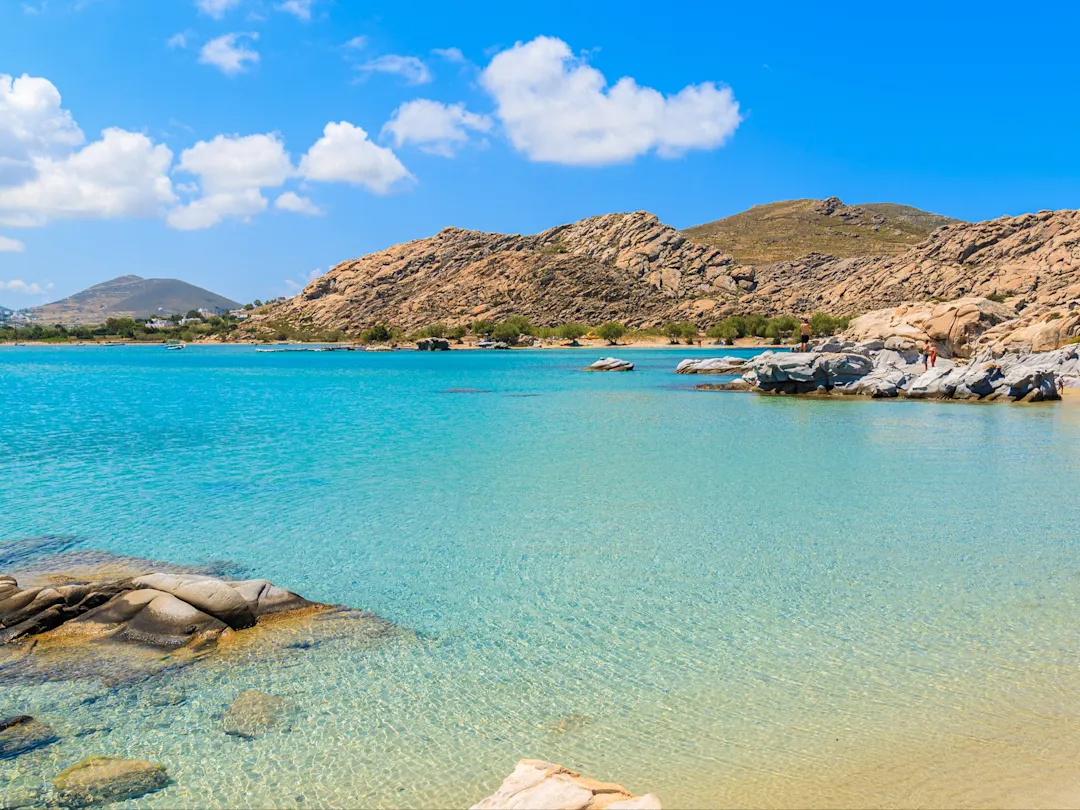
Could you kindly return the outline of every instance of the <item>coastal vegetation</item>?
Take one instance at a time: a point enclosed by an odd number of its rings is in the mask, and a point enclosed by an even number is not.
[[[127,340],[141,342],[153,342],[167,340],[192,341],[216,337],[223,338],[235,332],[240,322],[237,318],[228,314],[214,315],[204,318],[190,311],[186,316],[175,314],[163,319],[154,319],[156,324],[152,324],[150,319],[108,318],[102,324],[92,325],[66,326],[59,324],[49,325],[33,322],[25,324],[11,323],[0,325],[0,342],[45,342],[54,343],[87,342],[102,340]]]

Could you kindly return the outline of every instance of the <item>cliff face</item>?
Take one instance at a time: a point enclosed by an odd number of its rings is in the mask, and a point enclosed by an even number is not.
[[[292,298],[251,319],[254,330],[276,320],[305,327],[353,333],[381,322],[411,330],[440,320],[452,324],[521,314],[544,326],[575,320],[593,324],[614,319],[632,326],[649,326],[675,319],[693,319],[705,325],[731,313],[800,314],[820,310],[834,314],[856,314],[913,300],[948,300],[973,296],[1005,297],[1012,308],[1035,313],[1080,298],[1080,211],[1048,211],[972,224],[953,223],[937,229],[928,239],[896,256],[835,258],[815,253],[796,260],[751,266],[739,263],[720,247],[699,244],[645,212],[598,216],[529,236],[496,234],[448,228],[433,237],[411,242],[340,264]]]

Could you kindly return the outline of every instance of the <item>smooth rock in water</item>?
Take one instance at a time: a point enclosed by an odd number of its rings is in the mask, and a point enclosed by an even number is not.
[[[249,604],[242,594],[225,582],[209,577],[193,575],[172,575],[158,573],[136,578],[133,582],[136,587],[152,589],[170,594],[187,603],[194,608],[219,620],[235,630],[246,629],[256,624],[256,617]]]
[[[558,765],[540,760],[521,760],[495,793],[474,805],[470,810],[613,810],[661,810],[660,800],[652,794],[635,797],[621,785],[594,780]]]
[[[44,723],[32,717],[25,715],[19,715],[0,720],[0,760],[8,759],[51,744],[59,739],[53,729]]]
[[[634,364],[628,361],[609,357],[598,360],[584,369],[586,371],[632,371],[634,368]]]
[[[0,810],[29,810],[46,806],[45,798],[42,790],[31,788],[18,788],[0,793]]]
[[[85,807],[90,805],[134,799],[165,787],[169,781],[166,769],[160,765],[141,760],[129,760],[94,757],[82,761],[61,772],[53,781],[57,803],[63,807]]]
[[[223,729],[227,735],[251,739],[265,733],[278,725],[286,706],[286,701],[281,697],[254,690],[250,690],[241,693],[227,709],[223,719]]]
[[[746,358],[726,356],[718,358],[696,359],[687,359],[680,362],[676,369],[676,373],[685,374],[737,374],[741,373],[746,362]]]

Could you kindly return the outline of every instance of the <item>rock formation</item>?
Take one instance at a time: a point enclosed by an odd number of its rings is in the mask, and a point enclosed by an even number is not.
[[[259,626],[258,639],[302,627],[310,634],[380,636],[390,631],[391,625],[372,614],[312,602],[263,580],[229,581],[205,575],[161,572],[122,578],[92,576],[62,584],[40,584],[22,589],[13,577],[0,575],[0,680],[8,677],[41,678],[98,677],[113,683],[192,663]]]
[[[956,364],[942,359],[935,368],[924,369],[917,352],[886,348],[880,340],[859,344],[828,341],[808,353],[767,352],[749,360],[744,367],[745,371],[738,383],[698,387],[754,391],[777,394],[827,394],[868,396],[877,398],[902,397],[910,398],[1018,402],[1037,402],[1059,399],[1059,377],[1074,384],[1080,377],[1080,346],[1067,347],[1053,352],[1034,354],[1008,354],[998,358],[978,357],[968,364]]]
[[[1080,210],[1010,216],[980,223],[949,223],[897,256],[851,255],[842,259],[819,253],[771,263],[741,264],[722,248],[699,244],[645,212],[594,217],[529,236],[494,234],[448,228],[435,235],[342,263],[308,285],[298,296],[260,311],[235,334],[236,340],[273,333],[275,323],[354,334],[379,322],[413,330],[441,320],[456,326],[479,318],[497,320],[511,314],[523,314],[540,326],[575,321],[594,324],[613,319],[631,326],[651,326],[674,320],[693,320],[703,327],[731,313],[804,314],[819,310],[835,315],[855,315],[912,301],[949,301],[991,297],[1003,300],[1015,317],[1039,318],[1080,298]],[[1071,320],[1040,332],[1043,341],[1080,332],[1080,326]],[[965,311],[959,331],[945,330],[947,342],[970,346]],[[980,328],[1002,316],[978,303]],[[861,212],[858,227],[875,228],[875,213]],[[945,315],[926,315],[940,333]],[[999,330],[998,339],[1008,346],[1007,333]]]
[[[585,368],[584,371],[630,371],[634,370],[635,365],[631,362],[611,357],[599,359]]]
[[[602,782],[582,776],[577,772],[546,761],[525,759],[518,762],[514,770],[503,782],[497,791],[474,805],[470,810],[662,810],[660,801],[653,793],[635,797],[625,788],[618,784]]]
[[[226,711],[222,722],[224,731],[227,735],[250,739],[260,736],[278,725],[286,709],[287,703],[284,698],[254,690],[249,690],[241,693],[230,705]]]
[[[685,374],[740,374],[747,360],[740,357],[727,356],[718,358],[692,359],[687,359],[680,362],[676,369],[676,373]]]

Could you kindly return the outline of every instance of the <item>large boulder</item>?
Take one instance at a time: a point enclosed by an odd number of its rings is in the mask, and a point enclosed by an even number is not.
[[[84,807],[97,804],[131,800],[165,787],[169,781],[167,771],[163,766],[142,760],[131,760],[94,757],[82,761],[61,772],[53,781],[57,804],[62,807]]]
[[[614,783],[602,782],[582,776],[577,772],[549,762],[527,759],[519,761],[497,791],[474,805],[470,810],[661,810],[661,802],[651,793],[635,797],[626,788]]]
[[[634,364],[628,361],[610,357],[598,360],[585,368],[584,371],[630,371],[634,370]]]
[[[850,353],[829,354],[816,352],[767,352],[751,359],[746,364],[743,380],[763,392],[793,394],[826,393],[838,386],[849,385],[869,373],[873,368],[872,360],[865,355]]]
[[[746,362],[746,358],[730,356],[715,358],[693,359],[686,359],[680,362],[676,369],[676,373],[685,374],[737,374],[741,373]]]
[[[855,342],[881,341],[885,347],[901,351],[907,351],[922,346],[928,341],[935,342],[943,356],[968,357],[973,353],[976,342],[983,333],[998,325],[1018,318],[1016,310],[1005,304],[978,297],[971,297],[945,302],[904,303],[897,307],[871,311],[853,320],[842,337]]]

